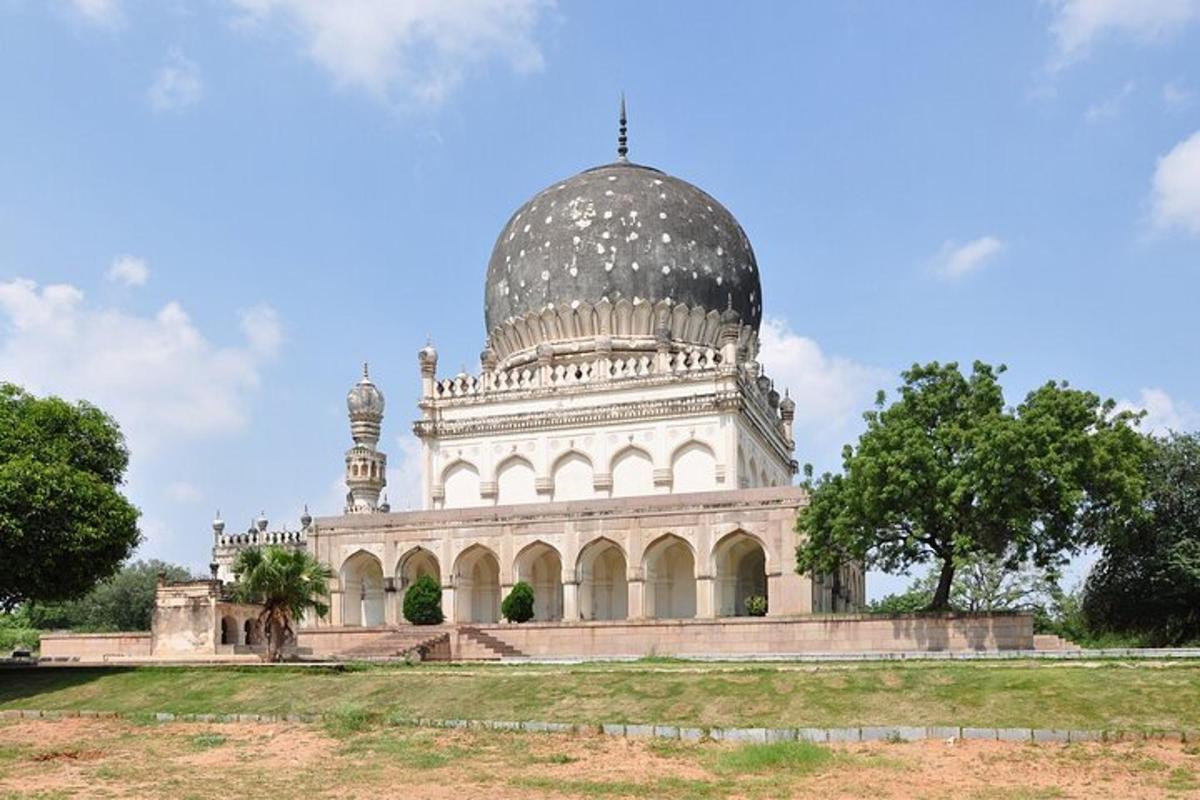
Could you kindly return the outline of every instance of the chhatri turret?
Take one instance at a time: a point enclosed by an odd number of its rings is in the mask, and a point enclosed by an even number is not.
[[[368,364],[364,363],[362,379],[348,392],[347,401],[351,432],[355,444],[346,452],[346,483],[349,490],[347,496],[346,513],[371,513],[378,509],[380,495],[386,483],[386,454],[377,449],[385,406],[383,394],[369,378]]]

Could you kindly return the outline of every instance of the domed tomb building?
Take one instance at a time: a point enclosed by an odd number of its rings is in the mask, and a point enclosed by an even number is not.
[[[335,575],[330,616],[308,622],[305,636],[362,627],[403,627],[402,596],[416,578],[428,573],[442,584],[444,617],[473,631],[499,621],[500,600],[518,579],[531,583],[535,593],[535,621],[555,624],[524,629],[561,632],[510,646],[528,655],[635,655],[646,652],[733,652],[714,626],[689,645],[674,646],[661,630],[646,640],[589,633],[585,646],[577,628],[609,623],[747,616],[765,600],[767,618],[860,608],[865,595],[860,565],[848,565],[836,575],[802,576],[794,571],[795,515],[806,499],[794,478],[793,401],[778,390],[757,360],[763,300],[759,267],[747,235],[728,209],[696,185],[627,159],[623,113],[618,159],[548,186],[516,210],[500,231],[486,269],[483,345],[478,372],[439,376],[437,351],[429,344],[417,353],[422,389],[413,430],[421,442],[423,510],[393,513],[381,499],[386,482],[386,456],[377,448],[384,414],[383,394],[365,373],[347,397],[353,445],[346,453],[347,503],[341,516],[305,518],[297,541],[330,566]],[[214,566],[223,578],[238,548],[260,541],[253,533],[229,535],[215,531]],[[463,657],[486,657],[487,643],[511,631],[498,624],[481,640],[458,637]]]

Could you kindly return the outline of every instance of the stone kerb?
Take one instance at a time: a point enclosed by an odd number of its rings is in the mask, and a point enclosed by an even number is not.
[[[599,735],[627,738],[651,738],[755,744],[794,741],[825,743],[947,741],[953,740],[1046,743],[1160,741],[1200,742],[1200,730],[1158,729],[1061,729],[948,726],[865,726],[824,728],[802,727],[698,727],[637,723],[562,723],[556,722],[450,719],[416,719],[388,718],[387,724],[394,726],[564,734],[588,736]],[[153,712],[126,713],[109,711],[0,709],[0,720],[54,720],[67,718],[148,719],[158,722],[245,723],[312,723],[332,719],[332,714],[232,714]]]

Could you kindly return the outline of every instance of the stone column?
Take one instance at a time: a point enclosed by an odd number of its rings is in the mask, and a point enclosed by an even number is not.
[[[400,606],[401,592],[397,591],[396,578],[384,577],[384,621],[387,625],[394,626],[404,623]]]
[[[717,614],[716,601],[714,590],[714,581],[712,575],[698,575],[696,581],[696,618],[715,618]]]
[[[455,614],[455,603],[456,589],[451,585],[444,585],[442,589],[442,600],[441,604],[444,619],[446,622],[455,623],[459,622]]]
[[[644,619],[644,604],[643,599],[645,582],[640,574],[627,577],[627,617],[631,620]]]
[[[572,580],[564,580],[562,585],[563,593],[563,600],[562,619],[565,621],[575,621],[580,618],[578,602],[578,592],[579,586],[578,582],[574,580],[572,575]]]
[[[330,592],[330,609],[329,618],[331,626],[339,626],[343,624],[343,593],[339,588]]]

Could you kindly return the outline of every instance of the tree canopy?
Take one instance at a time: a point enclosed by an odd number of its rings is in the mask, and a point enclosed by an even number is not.
[[[1176,434],[1154,442],[1153,453],[1146,465],[1146,513],[1108,536],[1100,558],[1084,584],[1083,611],[1086,622],[1093,630],[1142,635],[1155,644],[1178,644],[1200,640],[1200,434]]]
[[[150,630],[154,610],[157,584],[160,574],[168,581],[189,580],[192,576],[187,568],[156,560],[140,561],[125,564],[115,575],[98,584],[82,598],[56,603],[27,603],[25,617],[33,627],[44,629],[70,629],[78,631],[127,631]]]
[[[310,610],[323,618],[329,610],[325,600],[329,594],[328,582],[332,576],[331,570],[306,551],[273,545],[261,548],[248,548],[239,552],[232,568],[235,578],[233,592],[239,601],[263,606],[259,618],[267,635],[267,661],[279,661],[283,645],[295,635],[291,624]]]
[[[69,600],[83,595],[101,580],[112,575],[134,550],[140,538],[137,526],[138,511],[119,491],[128,462],[128,451],[116,421],[96,407],[83,402],[71,404],[57,397],[37,398],[10,384],[0,384],[0,609],[10,609],[20,602]]]
[[[1146,439],[1135,430],[1136,414],[1115,411],[1113,402],[1054,381],[1031,391],[1017,408],[1007,407],[997,376],[1005,370],[976,361],[969,376],[953,364],[930,363],[905,370],[897,401],[888,406],[881,391],[857,446],[844,448],[842,473],[807,481],[811,500],[796,524],[803,537],[796,555],[800,571],[831,572],[848,559],[893,573],[933,561],[940,569],[930,609],[947,609],[957,566],[984,558],[999,559],[1010,569],[1027,562],[1040,569],[1051,569],[1138,513],[1144,480],[1141,467],[1147,451]]]
[[[1054,607],[1062,594],[1054,571],[1038,568],[1030,564],[1024,564],[1014,569],[999,558],[985,557],[960,564],[953,578],[949,599],[949,607],[956,611],[971,612],[996,612],[1027,611],[1045,615],[1047,609]],[[930,606],[940,578],[940,569],[935,567],[913,581],[904,593],[888,595],[870,604],[869,610],[878,613],[909,613],[921,611]]]

